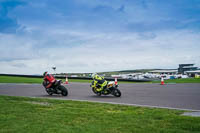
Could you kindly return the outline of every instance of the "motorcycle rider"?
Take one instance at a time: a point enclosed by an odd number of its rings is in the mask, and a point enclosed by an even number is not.
[[[92,87],[97,87],[96,91],[97,90],[99,92],[100,92],[105,89],[106,89],[107,83],[108,83],[104,78],[104,77],[97,75],[99,74],[94,73],[93,75],[92,73],[92,77],[94,81],[94,85],[93,83]]]
[[[47,84],[43,85],[47,88],[51,88],[54,84],[56,81],[56,79],[52,76],[54,75],[48,74],[47,70],[46,72],[43,73],[45,83]]]

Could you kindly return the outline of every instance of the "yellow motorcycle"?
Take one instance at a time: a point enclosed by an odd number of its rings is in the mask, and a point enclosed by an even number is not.
[[[116,97],[120,97],[121,96],[121,92],[118,88],[119,85],[117,85],[119,84],[115,85],[115,82],[112,81],[108,82],[108,85],[107,83],[106,88],[99,92],[99,91],[96,90],[101,86],[98,85],[94,87],[91,86],[95,85],[94,84],[94,82],[93,80],[90,86],[91,87],[92,87],[92,89],[92,90],[95,94],[99,96],[103,95],[107,95],[111,94],[115,96]]]

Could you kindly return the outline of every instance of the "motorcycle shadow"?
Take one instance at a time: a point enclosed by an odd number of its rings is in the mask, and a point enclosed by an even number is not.
[[[50,98],[62,98],[67,96],[63,96],[58,94],[57,95],[55,94],[53,95],[41,95],[41,97]]]
[[[117,97],[110,95],[104,95],[100,96],[96,95],[92,95],[89,97],[98,98],[117,98]]]

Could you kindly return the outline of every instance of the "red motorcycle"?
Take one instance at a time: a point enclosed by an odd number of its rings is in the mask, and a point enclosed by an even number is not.
[[[55,83],[54,82],[50,88],[46,88],[47,84],[48,86],[48,81],[43,81],[43,85],[45,88],[46,92],[50,95],[57,94],[61,94],[63,96],[67,96],[68,95],[68,91],[67,88],[65,88],[62,84],[61,86],[62,81],[60,80],[56,80]]]

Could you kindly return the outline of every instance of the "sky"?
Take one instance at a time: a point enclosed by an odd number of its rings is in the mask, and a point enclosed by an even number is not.
[[[45,71],[53,72],[52,67],[56,67],[56,73],[66,72],[70,73],[81,72],[97,72],[142,69],[152,69],[156,68],[167,69],[177,69],[179,64],[189,63],[193,63],[200,68],[200,0],[41,0],[0,0],[0,73],[21,74],[41,74]]]

